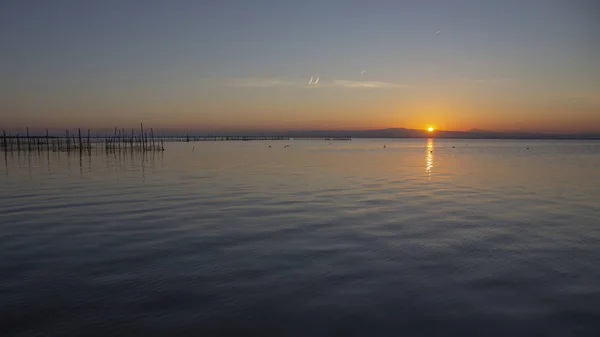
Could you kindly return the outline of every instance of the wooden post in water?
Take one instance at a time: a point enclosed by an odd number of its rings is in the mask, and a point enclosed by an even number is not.
[[[143,146],[144,134],[143,127],[143,123],[140,123],[141,132],[140,137],[140,150],[144,150]]]
[[[3,145],[5,153],[7,152],[8,145],[7,143],[6,132],[7,131],[3,130]]]
[[[19,153],[20,151],[20,140],[18,132],[16,136],[17,144],[17,149]]]
[[[79,127],[78,129],[79,147],[80,152],[81,152],[83,148],[83,144],[81,135],[81,131]]]
[[[132,151],[134,151],[134,130],[132,127],[130,138],[130,146]]]
[[[87,144],[88,150],[91,149],[90,136],[90,130],[88,127],[87,138]]]
[[[29,129],[30,128],[26,127],[26,138],[28,149],[28,151],[31,151],[31,142],[29,136]]]
[[[66,149],[68,153],[70,150],[70,138],[68,128],[66,131],[65,129],[66,143],[67,141],[66,145]]]
[[[152,150],[154,151],[156,150],[155,145],[154,139],[153,128],[151,128],[151,134],[152,146]]]
[[[46,127],[46,143],[47,151],[50,151],[49,136],[48,130]]]
[[[113,150],[115,150],[118,144],[117,143],[117,129],[115,126],[114,133],[112,140],[112,146]]]

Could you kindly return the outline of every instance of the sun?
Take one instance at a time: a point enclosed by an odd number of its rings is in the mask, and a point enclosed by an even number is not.
[[[428,127],[427,130],[429,132],[433,132],[435,129],[432,127]]]

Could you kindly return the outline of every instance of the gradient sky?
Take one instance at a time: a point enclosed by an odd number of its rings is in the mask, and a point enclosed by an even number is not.
[[[395,127],[452,129],[457,130],[600,131],[600,2],[592,0],[433,0],[299,0],[111,1],[19,0],[0,2],[0,128],[29,127],[135,127],[140,121],[155,127],[211,129],[362,129]],[[318,85],[308,85],[311,76],[319,77]]]

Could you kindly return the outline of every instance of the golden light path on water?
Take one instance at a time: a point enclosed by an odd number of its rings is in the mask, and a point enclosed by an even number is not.
[[[434,145],[433,138],[429,138],[427,143],[426,154],[426,158],[425,169],[429,176],[430,177],[431,176],[431,172],[434,164],[433,155],[433,151]]]

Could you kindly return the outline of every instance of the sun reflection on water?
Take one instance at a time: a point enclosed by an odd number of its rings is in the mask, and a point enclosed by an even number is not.
[[[427,175],[431,176],[432,169],[434,165],[433,154],[433,139],[429,137],[427,144],[426,152],[426,156],[425,171],[429,174]]]

